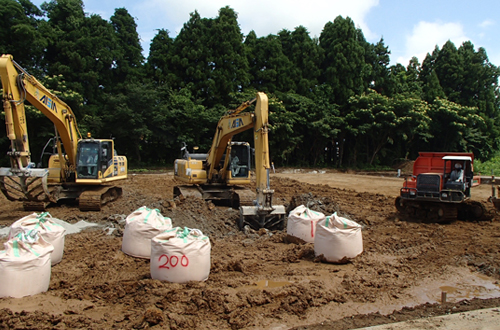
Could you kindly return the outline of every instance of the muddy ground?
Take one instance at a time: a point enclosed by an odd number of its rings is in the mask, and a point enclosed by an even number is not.
[[[489,220],[477,222],[458,221],[447,224],[436,224],[401,218],[395,213],[394,200],[404,180],[390,176],[385,177],[318,171],[314,172],[287,170],[272,175],[271,184],[275,191],[275,202],[290,207],[303,204],[328,215],[336,212],[363,225],[364,253],[345,264],[329,264],[320,262],[315,258],[312,244],[299,245],[287,242],[285,233],[247,230],[241,233],[237,228],[238,211],[196,199],[172,200],[172,189],[175,183],[171,173],[130,175],[121,185],[125,193],[121,199],[103,208],[101,212],[80,212],[74,204],[48,208],[51,215],[71,223],[84,220],[101,224],[100,228],[66,236],[63,262],[53,266],[49,292],[18,299],[0,298],[0,328],[19,329],[62,329],[75,328],[108,329],[147,329],[287,329],[296,327],[302,329],[349,329],[482,308],[500,306],[500,216],[488,206]],[[149,261],[128,256],[120,251],[125,217],[141,206],[156,208],[172,219],[174,225],[200,229],[209,236],[212,244],[210,276],[207,281],[176,284],[151,279]],[[28,214],[19,202],[10,202],[0,196],[0,226],[6,226]],[[474,199],[485,202],[491,191],[489,185],[473,188]],[[447,292],[447,303],[441,304],[441,292]]]

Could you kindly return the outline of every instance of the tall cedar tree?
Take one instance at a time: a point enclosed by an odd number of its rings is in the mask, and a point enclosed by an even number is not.
[[[293,76],[290,75],[293,65],[283,51],[281,42],[277,36],[271,34],[265,37],[257,38],[254,31],[251,31],[245,41],[246,55],[251,66],[250,73],[251,75],[250,86],[256,90],[271,93],[278,91],[287,92],[294,88]]]
[[[213,82],[213,89],[208,97],[208,106],[219,104],[225,105],[229,102],[231,93],[235,93],[242,90],[243,86],[247,85],[249,81],[248,64],[243,45],[243,37],[237,19],[237,15],[234,10],[227,6],[220,9],[218,17],[214,19],[209,32],[209,48],[211,60],[209,69],[211,74],[210,78]]]
[[[171,86],[175,79],[170,68],[172,54],[173,40],[169,35],[169,30],[160,29],[151,42],[149,54],[145,68],[147,76],[152,79],[154,83],[158,86],[166,85]]]
[[[117,45],[116,60],[112,68],[113,72],[113,80],[118,83],[114,88],[130,83],[137,82],[140,77],[144,58],[142,54],[143,49],[141,45],[139,36],[136,30],[137,26],[134,19],[125,8],[118,8],[110,19],[118,41]]]
[[[360,35],[353,22],[349,17],[345,18],[339,16],[332,22],[327,22],[319,38],[321,48],[324,50],[325,56],[322,66],[322,70],[323,74],[322,81],[332,86],[335,103],[342,106],[346,105],[349,97],[363,93],[364,79],[363,72],[366,70],[365,65],[365,50],[359,39]]]
[[[320,68],[323,58],[323,50],[319,47],[318,40],[313,40],[310,36],[306,28],[302,26],[297,26],[293,32],[287,30],[283,30],[278,33],[282,46],[283,51],[290,61],[292,65],[291,70],[288,75],[294,78],[294,86],[292,87],[298,94],[305,95],[311,95],[313,90],[318,84],[318,80],[321,72]]]
[[[69,88],[83,95],[83,101],[86,115],[96,116],[100,107],[106,98],[105,94],[109,92],[114,84],[111,68],[116,62],[116,50],[117,40],[112,25],[97,15],[85,16],[83,9],[83,4],[81,0],[59,0],[44,3],[42,7],[47,13],[49,20],[49,43],[45,57],[48,67],[49,76],[58,75],[63,75]],[[78,104],[69,104],[77,114],[77,118],[82,118],[85,113],[78,113]]]

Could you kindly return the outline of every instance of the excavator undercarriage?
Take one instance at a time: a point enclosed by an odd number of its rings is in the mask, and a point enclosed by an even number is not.
[[[0,189],[5,196],[10,201],[22,201],[24,210],[29,211],[44,211],[47,206],[51,203],[57,203],[63,200],[78,200],[79,208],[82,211],[99,211],[103,205],[119,198],[122,194],[122,188],[117,186],[109,185],[78,185],[73,183],[61,184],[48,184],[47,179],[48,169],[30,169],[16,173],[7,168],[0,168]]]

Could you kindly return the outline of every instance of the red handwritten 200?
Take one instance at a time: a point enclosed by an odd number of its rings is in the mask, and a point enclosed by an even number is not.
[[[165,269],[170,269],[170,267],[174,268],[175,267],[179,264],[179,261],[182,267],[187,267],[189,264],[189,260],[184,254],[179,260],[179,257],[175,256],[168,257],[170,256],[163,254],[158,258],[158,262],[161,262],[162,258],[166,259],[164,263],[159,266],[160,269],[164,268]]]

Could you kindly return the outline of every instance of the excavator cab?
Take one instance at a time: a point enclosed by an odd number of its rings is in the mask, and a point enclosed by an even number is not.
[[[95,179],[102,178],[104,174],[113,162],[113,143],[109,140],[104,140],[86,139],[79,141],[77,149],[77,177],[80,179]]]

